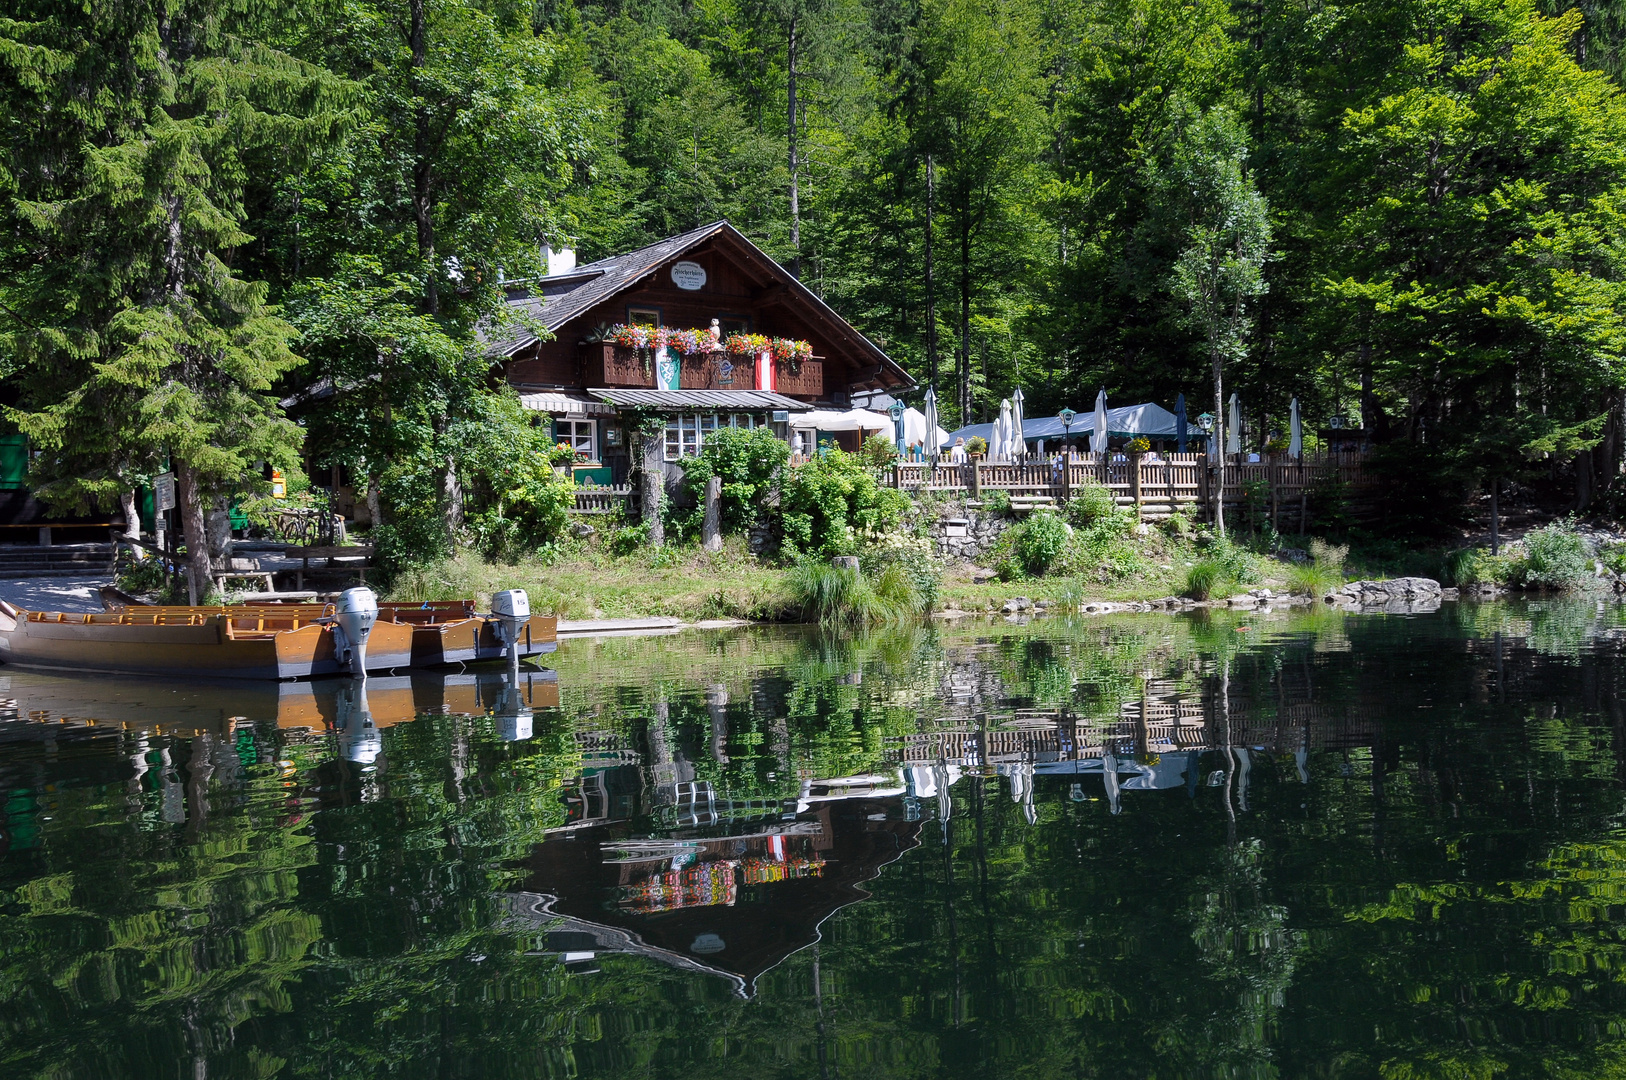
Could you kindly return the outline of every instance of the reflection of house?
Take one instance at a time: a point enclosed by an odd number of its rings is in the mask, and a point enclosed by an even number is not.
[[[917,843],[919,824],[898,819],[896,802],[854,798],[819,802],[810,814],[793,821],[717,836],[672,836],[654,840],[639,838],[627,822],[611,822],[553,837],[533,849],[523,893],[512,897],[520,915],[560,937],[558,952],[578,966],[601,952],[630,952],[729,978],[743,995],[753,992],[756,979],[791,954],[817,940],[821,923],[833,912],[869,895],[861,886]]]

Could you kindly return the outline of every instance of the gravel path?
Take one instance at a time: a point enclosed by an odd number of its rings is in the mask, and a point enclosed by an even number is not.
[[[72,612],[98,612],[104,609],[97,592],[100,586],[113,583],[109,574],[79,577],[47,577],[20,579],[0,579],[0,598],[24,609]]]

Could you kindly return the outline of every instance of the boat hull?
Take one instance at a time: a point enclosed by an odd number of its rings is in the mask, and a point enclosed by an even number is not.
[[[495,620],[488,616],[468,614],[464,617],[444,617],[449,613],[398,605],[381,605],[381,618],[400,619],[399,625],[412,625],[412,667],[432,667],[504,659],[508,652],[497,636]],[[527,621],[519,639],[519,656],[526,657],[550,653],[557,649],[557,619],[552,616],[533,615]],[[430,616],[437,621],[418,621]]]
[[[89,615],[0,611],[0,661],[14,665],[62,670],[247,679],[294,679],[342,672],[331,624],[303,620],[300,615],[208,614],[133,616],[127,613]],[[379,622],[369,637],[367,670],[382,671],[410,666],[412,645],[411,627]]]

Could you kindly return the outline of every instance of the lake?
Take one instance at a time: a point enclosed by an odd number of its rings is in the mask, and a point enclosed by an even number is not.
[[[242,687],[0,672],[0,1077],[601,1077],[768,1078],[1177,1077],[1468,1078],[1626,1075],[1626,719],[1621,698],[1626,618],[1614,604],[1555,602],[1457,605],[1418,615],[1215,611],[906,629],[846,640],[781,627],[568,641],[541,669]]]

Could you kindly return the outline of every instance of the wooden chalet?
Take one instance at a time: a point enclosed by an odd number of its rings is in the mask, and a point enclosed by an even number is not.
[[[572,252],[549,251],[549,274],[510,286],[509,306],[519,319],[489,341],[489,353],[526,407],[551,416],[556,438],[576,448],[578,479],[603,484],[624,483],[634,452],[618,420],[621,407],[650,408],[669,415],[664,453],[668,463],[698,451],[708,431],[730,426],[769,426],[788,440],[790,413],[812,409],[847,409],[855,393],[878,390],[907,390],[914,385],[910,377],[879,348],[729,223],[720,221],[631,252],[577,266]],[[742,333],[810,341],[812,358],[786,362],[716,352],[680,357],[671,352],[658,365],[650,350],[618,346],[605,340],[609,328],[618,324],[707,330],[715,323],[721,334]],[[544,327],[554,338],[545,341],[525,324]]]

